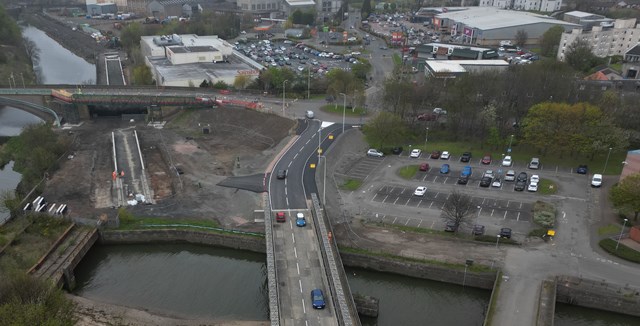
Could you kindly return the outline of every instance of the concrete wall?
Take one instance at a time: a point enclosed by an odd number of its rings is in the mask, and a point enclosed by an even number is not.
[[[631,287],[627,285],[621,285],[599,281],[584,279],[568,276],[558,276],[556,279],[557,284],[556,291],[556,301],[589,308],[602,310],[640,317],[640,288]]]
[[[553,326],[554,322],[555,309],[556,297],[556,279],[550,280],[544,280],[541,285],[538,306],[538,310],[536,324],[538,326]]]
[[[395,260],[395,259],[357,254],[341,252],[340,255],[345,266],[364,268],[384,272],[388,272],[406,276],[443,282],[448,283],[463,285],[484,289],[492,289],[495,281],[496,273],[494,272],[483,273],[467,272],[465,278],[464,270],[454,270],[439,266]]]
[[[266,252],[265,239],[261,237],[236,234],[229,234],[193,231],[191,230],[135,230],[127,231],[105,230],[100,232],[100,238],[99,242],[102,244],[138,244],[156,242],[182,242],[218,246],[227,248],[245,250],[262,253]]]

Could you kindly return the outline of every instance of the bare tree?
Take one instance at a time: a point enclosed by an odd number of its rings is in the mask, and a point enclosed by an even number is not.
[[[516,45],[520,46],[521,47],[525,45],[528,39],[528,33],[523,29],[521,29],[516,32],[515,39]]]
[[[466,222],[466,220],[475,215],[476,211],[476,206],[473,202],[471,196],[461,193],[457,191],[453,191],[446,200],[445,204],[442,209],[444,214],[444,218],[448,221],[453,221],[456,225],[456,232],[460,225]]]
[[[30,60],[31,60],[32,66],[36,66],[39,64],[40,54],[40,50],[37,46],[35,42],[29,39],[25,38],[23,43],[24,45],[25,50]]]

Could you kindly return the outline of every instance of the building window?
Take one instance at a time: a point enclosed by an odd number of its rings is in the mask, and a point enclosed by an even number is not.
[[[256,6],[257,5],[253,4],[251,6],[252,9],[250,10],[256,10]]]

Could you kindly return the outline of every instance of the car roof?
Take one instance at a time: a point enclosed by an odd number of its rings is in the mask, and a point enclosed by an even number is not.
[[[602,178],[602,174],[594,174],[593,177],[596,178],[597,177],[598,178]]]

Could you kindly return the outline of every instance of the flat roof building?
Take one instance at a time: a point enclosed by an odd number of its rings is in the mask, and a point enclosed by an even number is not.
[[[636,18],[631,19],[616,19],[613,24],[605,26],[593,26],[589,31],[582,28],[576,28],[567,33],[562,34],[558,50],[557,57],[558,61],[564,61],[566,53],[570,45],[578,39],[586,41],[591,45],[593,55],[600,57],[606,57],[616,55],[623,55],[629,50],[636,46],[640,41],[640,25],[636,25]]]
[[[497,70],[499,71],[508,69],[509,63],[503,60],[426,60],[425,67],[425,77],[446,78],[454,78],[468,73],[472,73],[493,70]]]

